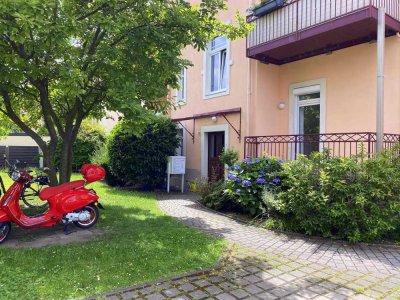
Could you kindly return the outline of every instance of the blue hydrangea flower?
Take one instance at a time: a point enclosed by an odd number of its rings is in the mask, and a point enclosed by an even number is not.
[[[240,170],[242,168],[238,165],[234,165],[234,169],[236,170]]]
[[[248,157],[244,159],[243,162],[248,165],[251,164],[251,159]]]
[[[243,186],[250,186],[251,185],[251,181],[247,180],[243,180],[242,183]]]
[[[281,180],[279,178],[275,178],[271,181],[275,184],[276,184],[276,185],[281,183]]]
[[[228,175],[228,179],[233,179],[231,180],[236,179],[236,175],[233,174],[229,172]]]
[[[279,164],[280,162],[281,164],[285,161],[283,160],[279,160]]]
[[[237,189],[236,192],[237,193],[241,193],[241,189]]]
[[[241,179],[237,177],[235,179],[236,182],[240,183],[241,181]]]
[[[258,163],[260,163],[260,159],[257,158],[255,162]]]
[[[233,166],[228,166],[228,170],[233,170],[234,169]]]
[[[265,171],[264,170],[260,170],[262,171],[259,171],[260,176],[261,175],[265,175]]]
[[[263,184],[267,181],[263,178],[257,178],[256,182],[260,184]]]

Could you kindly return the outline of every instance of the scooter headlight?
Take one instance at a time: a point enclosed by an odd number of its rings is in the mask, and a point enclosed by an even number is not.
[[[18,181],[21,176],[20,172],[18,171],[13,171],[11,175],[11,179],[14,181]]]

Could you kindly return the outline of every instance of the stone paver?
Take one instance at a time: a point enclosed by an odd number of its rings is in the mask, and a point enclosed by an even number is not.
[[[260,228],[245,225],[222,215],[216,214],[206,209],[194,201],[195,195],[188,195],[182,196],[161,194],[159,197],[159,206],[168,214],[178,219],[188,226],[197,228],[210,234],[225,238],[245,247],[256,249],[262,251],[269,251],[287,256],[287,257],[314,262],[340,269],[351,269],[363,272],[392,273],[398,273],[400,270],[400,248],[382,245],[352,244],[344,242],[303,237],[277,233]]]
[[[99,296],[104,299],[187,299],[191,300],[214,299],[331,299],[400,299],[400,288],[399,251],[396,247],[353,245],[344,243],[290,236],[244,225],[224,216],[216,214],[204,208],[190,198],[178,198],[163,195],[159,202],[160,207],[168,214],[174,216],[185,224],[199,229],[211,234],[221,236],[235,243],[220,264],[212,270],[189,274],[144,285],[140,285]]]

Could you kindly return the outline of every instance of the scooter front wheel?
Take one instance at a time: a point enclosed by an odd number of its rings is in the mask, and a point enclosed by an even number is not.
[[[0,225],[0,243],[2,243],[6,240],[9,235],[11,231],[11,223],[7,221],[8,222],[1,222]]]
[[[84,228],[89,228],[96,224],[98,220],[99,216],[99,211],[96,205],[92,204],[87,206],[86,206],[79,211],[83,212],[87,212],[91,215],[90,216],[89,220],[85,221],[75,221],[74,223],[77,227]]]

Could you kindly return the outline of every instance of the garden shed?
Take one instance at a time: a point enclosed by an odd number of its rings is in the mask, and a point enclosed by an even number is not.
[[[33,167],[43,167],[43,160],[41,157],[41,153],[42,153],[40,148],[33,139],[24,133],[12,133],[4,139],[0,140],[0,168],[7,168],[6,161],[7,159],[10,163],[14,163],[17,160],[21,161],[26,162],[28,166]]]

